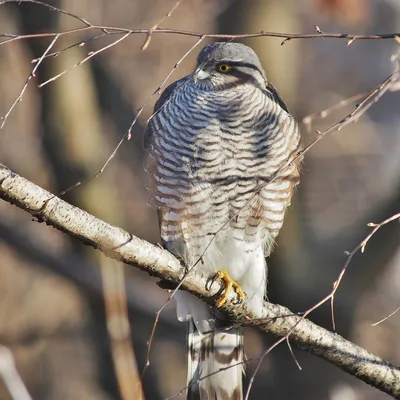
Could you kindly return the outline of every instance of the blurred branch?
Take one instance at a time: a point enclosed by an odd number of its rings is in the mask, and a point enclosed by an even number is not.
[[[81,22],[85,25],[88,26],[93,26],[88,21],[83,18],[59,8],[58,8],[54,6],[38,0],[3,0],[5,1],[0,1],[0,6],[9,3],[16,3],[19,5],[23,3],[27,3],[36,4],[47,8],[51,11],[59,12],[59,13],[67,15]]]
[[[12,353],[8,348],[4,346],[0,346],[0,374],[13,400],[32,400],[16,368],[14,360]]]
[[[134,266],[154,276],[179,284],[185,275],[185,268],[173,255],[159,247],[153,245],[99,219],[80,209],[69,204],[29,181],[19,176],[4,165],[0,164],[0,198],[30,213],[39,222],[44,222],[78,239],[84,243],[100,250],[107,256]],[[231,301],[219,309],[232,323],[243,325],[256,325],[262,330],[277,336],[286,337],[290,334],[290,340],[306,350],[322,358],[363,381],[397,398],[400,396],[400,368],[389,363],[341,337],[318,326],[306,319],[293,314],[287,308],[269,303],[264,303],[261,319],[249,310],[245,303],[237,306]],[[217,282],[207,291],[206,286],[209,277],[204,275],[200,271],[190,270],[181,287],[211,304],[215,304],[215,297],[221,289],[221,284]]]
[[[110,265],[110,260],[106,260],[109,262],[101,262],[101,271],[107,324],[107,328],[110,340],[113,361],[120,393],[122,400],[128,400],[135,399],[140,400],[144,400],[144,395],[142,391],[142,384],[139,376],[135,357],[131,339],[131,332],[128,314],[123,264],[114,261],[114,265]]]
[[[42,267],[44,267],[70,280],[83,289],[90,292],[91,295],[102,296],[102,283],[100,278],[99,271],[96,264],[87,260],[82,257],[76,256],[71,252],[53,253],[49,251],[48,247],[44,247],[37,238],[30,236],[20,230],[10,223],[0,220],[0,241],[9,244],[21,256]],[[148,292],[144,286],[142,281],[138,281],[136,277],[128,277],[125,278],[126,284],[127,305],[130,310],[153,316],[159,307],[159,300],[151,297],[145,302],[141,301]],[[163,322],[175,328],[180,323],[176,320],[172,320],[163,315],[161,318]]]

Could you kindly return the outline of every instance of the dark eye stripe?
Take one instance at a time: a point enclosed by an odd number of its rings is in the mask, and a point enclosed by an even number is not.
[[[254,76],[248,73],[236,69],[233,69],[230,71],[230,75],[232,75],[238,78],[242,81],[252,82],[253,85],[260,87],[260,85]]]

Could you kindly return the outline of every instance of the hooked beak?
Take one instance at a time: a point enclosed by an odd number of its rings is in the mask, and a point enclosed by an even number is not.
[[[202,68],[204,67],[200,65],[200,66],[197,67],[193,74],[193,78],[196,84],[199,80],[204,80],[210,77],[210,74]]]

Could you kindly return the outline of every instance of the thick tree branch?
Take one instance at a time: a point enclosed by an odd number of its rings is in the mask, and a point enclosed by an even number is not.
[[[31,182],[21,177],[0,163],[0,198],[30,213],[40,222],[44,222],[78,239],[84,243],[98,249],[108,256],[139,268],[154,276],[171,281],[178,284],[185,275],[185,269],[176,258],[166,251],[138,238],[119,228],[111,225],[78,208],[71,205]],[[230,302],[220,309],[234,324],[249,325],[256,325],[264,331],[283,338],[290,333],[290,340],[302,348],[326,360],[352,375],[400,400],[400,368],[393,365],[359,347],[336,334],[319,327],[308,320],[292,314],[289,310],[281,306],[265,302],[261,320],[255,320],[254,314],[246,308],[246,304],[236,305]],[[200,271],[192,270],[185,279],[181,289],[187,290],[213,305],[215,296],[221,288],[219,283],[215,282],[210,291],[206,290],[207,276],[202,275]]]

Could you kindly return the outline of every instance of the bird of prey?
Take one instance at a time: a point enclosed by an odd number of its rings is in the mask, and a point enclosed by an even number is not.
[[[149,143],[147,161],[153,203],[158,211],[161,236],[164,247],[186,263],[189,269],[193,267],[211,279],[222,279],[225,289],[216,303],[217,309],[226,302],[230,291],[234,290],[239,301],[245,300],[249,308],[257,315],[261,312],[266,289],[267,266],[265,259],[270,253],[283,222],[285,211],[290,203],[294,187],[299,181],[300,135],[298,125],[275,88],[268,80],[257,55],[251,48],[243,44],[230,42],[217,42],[204,47],[198,55],[196,68],[193,73],[171,84],[162,94],[157,103],[147,129]],[[194,296],[179,290],[176,294],[178,320],[188,322],[188,382],[187,399],[216,400],[239,400],[243,398],[242,379],[244,354],[241,328],[227,330],[222,315]]]

